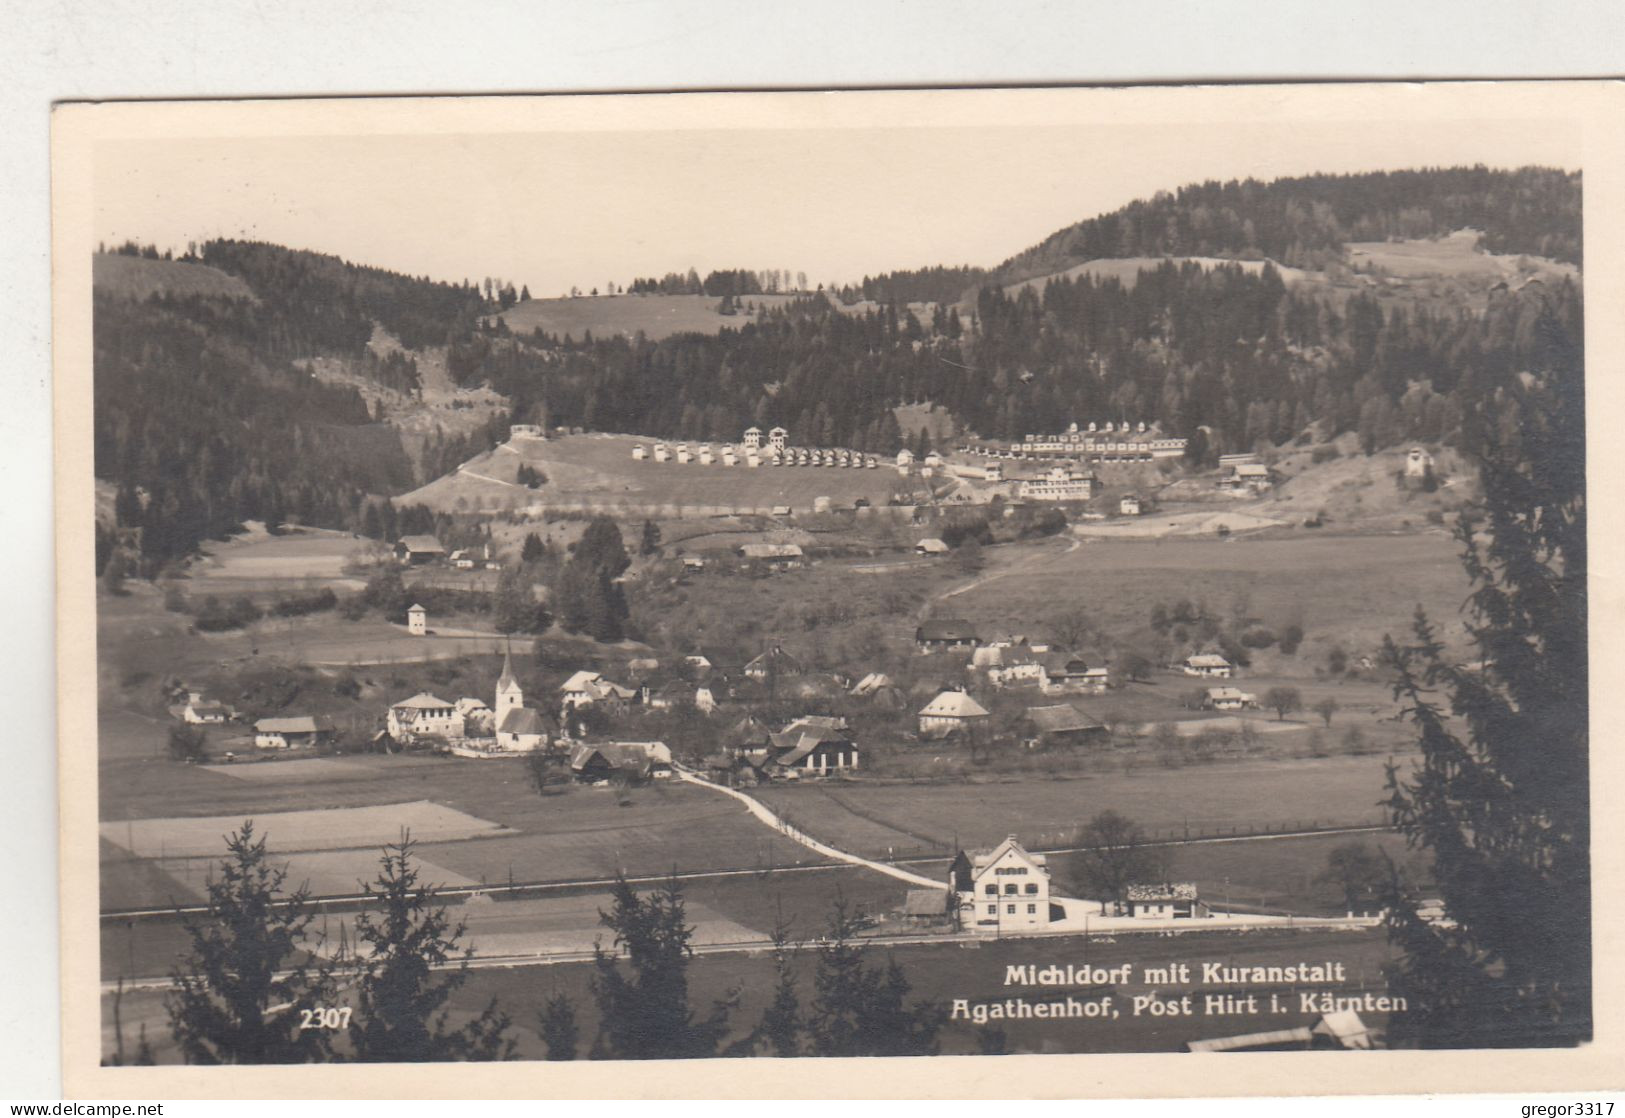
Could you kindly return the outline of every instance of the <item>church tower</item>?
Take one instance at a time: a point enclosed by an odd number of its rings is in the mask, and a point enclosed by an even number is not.
[[[511,664],[511,652],[505,652],[503,668],[496,686],[494,713],[495,724],[500,728],[506,715],[510,710],[519,709],[523,706],[522,690],[513,672]]]

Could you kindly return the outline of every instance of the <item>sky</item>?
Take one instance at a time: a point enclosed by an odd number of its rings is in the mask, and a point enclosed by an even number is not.
[[[95,151],[95,239],[111,244],[129,238],[177,250],[213,236],[244,237],[337,254],[350,260],[444,280],[504,278],[542,298],[668,272],[738,267],[806,272],[811,282],[854,282],[866,274],[938,264],[995,265],[1065,226],[1157,192],[1204,180],[1471,164],[1579,167],[1577,132],[1539,119],[1474,128],[1469,121],[1376,121],[1144,124],[1015,122],[998,126],[677,129],[102,140]]]

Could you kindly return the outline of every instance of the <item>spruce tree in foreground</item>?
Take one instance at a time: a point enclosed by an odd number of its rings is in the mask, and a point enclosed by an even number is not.
[[[623,972],[618,957],[595,944],[592,988],[600,1010],[600,1034],[594,1052],[615,1059],[677,1059],[713,1056],[727,1028],[727,1009],[718,1003],[707,1017],[698,1020],[689,1005],[688,974],[693,928],[687,924],[682,894],[677,879],[641,898],[624,878],[619,876],[612,892],[612,911],[601,914],[601,922],[615,932],[613,946],[624,952],[630,974]]]
[[[579,1035],[573,1004],[563,993],[555,995],[547,1001],[538,1015],[539,1034],[546,1048],[546,1059],[550,1061],[567,1061],[576,1059]]]
[[[355,920],[358,977],[356,1011],[348,1032],[358,1060],[374,1062],[407,1062],[508,1059],[513,1053],[514,1041],[507,1036],[510,1021],[493,1000],[480,1015],[459,1028],[451,1028],[446,1004],[467,979],[471,948],[458,947],[466,926],[452,923],[433,886],[421,885],[412,858],[413,843],[408,835],[384,850],[377,880],[364,886],[368,904]],[[444,970],[455,958],[460,964]]]
[[[865,962],[865,950],[857,938],[862,921],[849,911],[844,898],[836,898],[826,934],[819,946],[814,983],[815,994],[806,1023],[814,1056],[891,1056],[936,1054],[938,1033],[948,1017],[946,1008],[934,1002],[917,1003],[912,1009],[903,1004],[911,989],[901,967],[892,959],[882,968],[869,968]]]
[[[207,913],[184,924],[192,946],[174,974],[175,990],[165,999],[173,1036],[188,1064],[257,1064],[294,1063],[325,1059],[331,1055],[327,1033],[300,1027],[306,1013],[333,1004],[334,981],[330,968],[305,953],[319,946],[309,936],[313,916],[305,887],[285,894],[286,867],[269,863],[265,836],[255,837],[252,820],[226,839],[228,854],[219,864],[219,875],[208,880]]]
[[[776,980],[773,997],[752,1037],[752,1046],[765,1045],[768,1054],[778,1057],[794,1057],[802,1054],[801,1040],[804,1029],[798,989],[798,977],[795,965],[795,948],[789,938],[788,926],[781,911],[775,923],[772,935]]]
[[[1473,589],[1466,612],[1473,659],[1465,664],[1448,654],[1429,620],[1418,610],[1414,646],[1386,645],[1386,656],[1420,735],[1422,765],[1407,774],[1390,764],[1388,808],[1411,845],[1429,850],[1447,921],[1425,921],[1397,881],[1390,897],[1389,937],[1403,955],[1390,984],[1408,1006],[1390,1022],[1390,1043],[1435,1047],[1550,1046],[1581,1043],[1591,1036],[1591,942],[1583,355],[1579,344],[1548,310],[1532,323],[1542,360],[1528,373],[1505,370],[1465,421],[1463,449],[1479,460],[1486,518],[1479,530],[1464,517],[1456,532]]]

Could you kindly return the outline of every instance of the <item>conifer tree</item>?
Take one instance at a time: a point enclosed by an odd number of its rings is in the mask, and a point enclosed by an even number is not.
[[[539,1033],[546,1048],[546,1059],[550,1061],[567,1061],[576,1059],[579,1033],[572,1002],[561,992],[550,998],[538,1015]]]
[[[173,975],[175,990],[165,999],[173,1036],[188,1064],[272,1064],[317,1061],[330,1056],[329,1037],[323,1030],[301,1028],[305,1012],[333,1005],[335,986],[331,969],[307,954],[316,946],[310,931],[314,916],[305,887],[285,893],[286,867],[271,865],[264,836],[255,837],[252,821],[245,821],[240,829],[226,838],[227,852],[207,886],[207,912],[184,923],[191,947]]]
[[[600,1010],[599,1048],[611,1059],[680,1059],[713,1056],[727,1028],[728,1010],[719,1002],[705,1018],[697,1018],[689,1003],[688,974],[693,928],[688,925],[680,886],[674,875],[667,884],[641,898],[621,875],[612,890],[612,910],[600,914],[601,922],[614,932],[611,952],[595,944],[592,988]],[[618,952],[624,952],[627,970],[623,972]]]
[[[1474,588],[1468,602],[1471,663],[1450,655],[1429,619],[1418,609],[1411,646],[1389,641],[1384,652],[1420,737],[1422,764],[1406,774],[1390,764],[1388,808],[1411,845],[1429,851],[1447,921],[1425,921],[1401,881],[1391,888],[1389,932],[1402,957],[1390,984],[1407,1004],[1389,1025],[1392,1043],[1432,1047],[1546,1046],[1581,1043],[1591,1036],[1591,920],[1584,362],[1580,339],[1549,306],[1535,322],[1538,358],[1531,370],[1506,369],[1466,416],[1463,449],[1478,461],[1486,516],[1481,526],[1464,515],[1456,527],[1463,563]]]
[[[642,529],[640,545],[640,554],[646,557],[658,553],[661,541],[661,533],[659,527],[651,520],[645,520]]]
[[[857,937],[863,924],[849,909],[843,896],[836,899],[825,936],[820,944],[814,982],[815,994],[806,1023],[813,1055],[824,1056],[934,1055],[937,1035],[948,1016],[945,1007],[931,1001],[907,1007],[904,1002],[911,989],[900,966],[892,959],[882,969],[866,966],[865,951]]]
[[[457,1060],[498,1060],[510,1058],[515,1043],[507,1036],[510,1020],[493,999],[479,1015],[460,1027],[452,1027],[446,1003],[467,980],[471,948],[459,947],[466,926],[452,923],[433,886],[419,884],[419,871],[413,864],[413,842],[408,835],[383,850],[378,879],[365,885],[366,907],[355,919],[358,981],[356,1011],[348,1031],[358,1060],[373,1062],[415,1062]],[[460,965],[440,970],[455,959]]]

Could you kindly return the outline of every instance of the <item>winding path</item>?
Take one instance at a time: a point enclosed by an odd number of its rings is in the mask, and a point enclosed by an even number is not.
[[[759,801],[737,790],[713,783],[685,770],[677,769],[676,774],[680,779],[734,798],[744,804],[752,815],[788,838],[828,858],[841,862],[862,866],[917,886],[945,890],[947,883],[893,865],[868,859],[827,845],[801,832]]]

